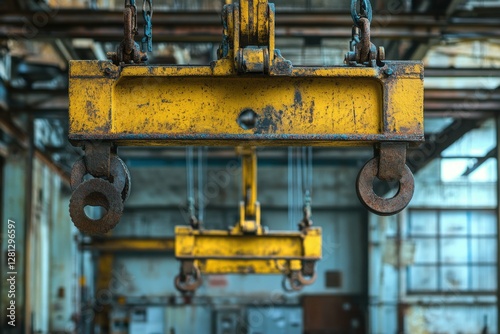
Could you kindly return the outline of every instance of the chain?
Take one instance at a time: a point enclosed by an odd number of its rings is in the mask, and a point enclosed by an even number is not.
[[[290,147],[288,149],[288,214],[291,229],[299,219],[300,220],[299,229],[302,230],[311,226],[312,225],[311,214],[311,210],[313,175],[313,152],[311,147],[294,148]]]
[[[125,3],[125,8],[131,8],[133,13],[132,22],[132,36],[136,36],[138,33],[137,13],[137,9],[136,2],[135,0],[126,0]]]
[[[304,194],[309,192],[310,194],[312,191],[312,147],[302,147],[302,170],[303,188],[302,190]]]
[[[371,23],[373,16],[373,12],[370,0],[352,0],[351,3],[351,14],[354,24],[352,31],[352,39],[350,43],[350,51],[345,55],[345,64],[355,65],[380,66],[380,67],[384,66],[385,52],[383,47],[376,47],[371,41]],[[360,3],[358,12],[358,1]]]
[[[142,38],[142,42],[141,51],[144,52],[149,51],[147,52],[152,52],[152,21],[153,9],[152,0],[144,0],[143,3],[143,17],[145,22],[144,31],[144,37]]]
[[[368,0],[359,0],[360,2],[360,13],[358,13],[357,6],[358,0],[352,0],[351,3],[351,15],[355,26],[359,27],[361,18],[365,18],[369,20],[371,23],[373,14],[372,9],[371,2]]]
[[[124,38],[116,50],[116,52],[108,52],[107,56],[115,65],[120,66],[123,64],[141,64],[148,61],[148,57],[146,52],[140,52],[138,43],[135,42],[135,38],[138,34],[138,24],[136,0],[125,0],[124,19]],[[146,20],[145,31],[146,35],[143,39],[143,48],[144,48],[144,41],[149,51],[152,51],[152,26],[151,22],[152,12],[152,0],[144,0],[143,7],[145,22]]]

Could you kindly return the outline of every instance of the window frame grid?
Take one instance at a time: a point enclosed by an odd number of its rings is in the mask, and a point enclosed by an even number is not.
[[[498,260],[498,249],[495,253],[495,260],[491,262],[473,262],[472,255],[472,244],[473,240],[493,240],[497,249],[498,247],[497,239],[498,229],[498,224],[495,218],[495,230],[493,234],[482,234],[472,235],[472,227],[473,212],[485,212],[492,213],[496,217],[495,209],[409,209],[407,225],[407,236],[409,240],[436,240],[436,262],[422,262],[414,263],[406,267],[406,293],[409,295],[419,295],[424,294],[431,295],[447,293],[459,293],[465,295],[495,295],[497,288],[488,289],[484,290],[474,289],[473,284],[473,268],[490,268],[496,271]],[[467,244],[467,261],[450,263],[443,262],[442,257],[442,240],[455,240],[458,239],[465,239]],[[441,231],[442,223],[442,212],[449,212],[464,213],[466,216],[466,234],[448,234],[444,235]],[[435,268],[436,282],[436,289],[425,290],[412,288],[412,278],[411,269],[420,267]],[[443,286],[443,275],[442,271],[443,267],[467,267],[467,280],[465,288],[456,289]],[[436,225],[434,234],[413,234],[412,230],[414,219],[413,213],[418,212],[434,213],[436,220]]]

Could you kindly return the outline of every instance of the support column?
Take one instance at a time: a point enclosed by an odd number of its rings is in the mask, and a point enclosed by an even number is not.
[[[100,332],[105,334],[110,333],[110,319],[112,295],[110,291],[110,286],[113,274],[112,270],[114,259],[114,253],[99,252],[96,268],[97,270],[97,275],[95,293],[95,299],[97,307],[94,320],[95,327],[99,328]]]
[[[32,333],[32,296],[31,296],[33,280],[31,278],[31,267],[30,259],[32,262],[32,243],[33,201],[33,177],[35,150],[34,137],[34,117],[31,113],[26,122],[27,126],[28,144],[26,160],[25,179],[24,188],[25,186],[25,210],[24,241],[24,246],[22,250],[24,251],[24,302],[24,325],[25,323],[24,333],[28,334]]]
[[[497,114],[496,121],[497,148],[497,201],[497,247],[497,272],[496,297],[497,319],[497,328],[496,332],[500,334],[500,306],[499,308],[500,294],[499,282],[500,274],[500,214],[500,165],[499,161],[500,153],[500,116]]]
[[[26,264],[26,226],[28,219],[26,209],[28,198],[26,191],[26,185],[29,174],[26,153],[22,151],[18,151],[9,155],[5,162],[3,177],[3,191],[1,231],[2,238],[0,262],[2,275],[1,276],[1,289],[0,306],[2,318],[0,325],[0,332],[7,334],[20,334],[25,332],[26,326],[26,289],[27,283],[25,274]],[[15,250],[15,264],[10,268],[7,262],[8,258],[8,244],[9,237],[14,240]],[[15,323],[15,327],[9,324],[10,319],[6,317],[6,312],[12,301],[15,303]],[[15,276],[15,291],[10,294],[11,284],[6,280],[12,276]],[[9,220],[11,220],[11,225],[14,225],[14,233],[10,233],[8,228]],[[17,274],[9,274],[11,272]]]

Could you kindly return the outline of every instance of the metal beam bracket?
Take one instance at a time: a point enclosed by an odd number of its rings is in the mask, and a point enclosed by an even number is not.
[[[406,157],[407,143],[381,143],[375,146],[375,157],[366,164],[361,170],[358,176],[356,184],[356,188],[358,196],[362,203],[371,211],[379,215],[384,216],[392,215],[401,212],[410,202],[414,193],[414,180],[412,172],[406,164]],[[396,194],[391,198],[385,198],[375,192],[373,183],[376,178],[382,181],[391,182],[398,182],[398,189]]]
[[[223,36],[223,40],[218,50],[218,60],[214,65],[226,70],[230,68],[232,63],[233,71],[237,73],[253,73],[270,74],[271,72],[283,75],[290,74],[292,66],[291,62],[284,59],[280,54],[279,50],[275,50],[275,9],[274,4],[270,3],[266,0],[257,0],[253,1],[242,1],[230,4],[224,6],[222,14],[222,21],[224,29]]]
[[[236,233],[262,234],[262,228],[260,219],[261,215],[260,204],[257,200],[257,160],[255,148],[249,148],[239,147],[238,150],[242,160],[242,200],[239,207],[240,216],[239,223],[234,228],[232,233]]]
[[[83,144],[83,148],[85,151],[85,156],[84,158],[86,171],[95,177],[101,177],[110,178],[110,172],[111,150],[112,144],[109,142],[105,143],[88,141]]]
[[[406,163],[406,153],[408,145],[407,143],[379,143],[376,148],[376,153],[375,155],[379,157],[378,162],[378,171],[377,176],[380,180],[390,182],[399,181],[403,176],[404,170]]]

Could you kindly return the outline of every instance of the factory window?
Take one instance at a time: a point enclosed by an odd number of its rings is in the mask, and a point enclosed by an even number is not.
[[[446,182],[497,182],[497,160],[495,159],[497,151],[496,142],[496,124],[494,119],[490,119],[482,123],[478,128],[468,132],[442,152],[441,157],[441,181]],[[450,126],[448,121],[443,123],[453,128],[457,129],[466,122],[463,121],[457,121]]]
[[[409,293],[482,293],[486,294],[493,293],[496,289],[497,231],[496,224],[497,218],[494,210],[411,210],[409,215],[408,237],[415,243],[415,251],[413,264],[407,269],[407,285]]]

